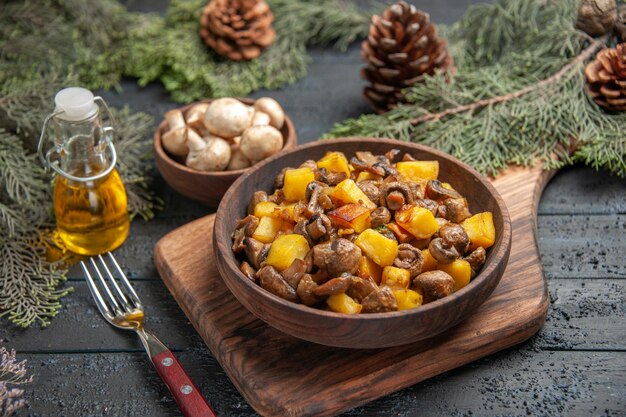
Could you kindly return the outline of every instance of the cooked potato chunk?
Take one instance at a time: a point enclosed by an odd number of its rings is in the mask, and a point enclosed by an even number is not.
[[[315,181],[315,173],[308,167],[303,167],[301,168],[285,170],[284,179],[283,194],[288,201],[294,201],[305,200],[306,192],[306,188],[310,182]]]
[[[350,172],[348,161],[344,154],[341,152],[328,152],[324,157],[320,159],[317,163],[318,168],[324,168],[332,172],[341,172],[345,173],[349,178]]]
[[[347,204],[327,213],[328,217],[335,221],[339,225],[344,228],[348,228],[353,229],[355,232],[360,233],[370,227],[370,210],[359,204]]]
[[[431,211],[425,208],[414,205],[409,205],[395,212],[395,217],[396,223],[401,227],[410,233],[418,239],[425,239],[431,237],[439,229],[439,225]]]
[[[362,256],[357,273],[359,277],[366,278],[372,278],[377,285],[379,285],[381,281],[382,277],[382,270],[380,266],[366,256]]]
[[[362,305],[357,302],[351,297],[344,293],[340,293],[329,296],[326,302],[329,307],[332,311],[348,314],[356,314],[360,313],[362,309]]]
[[[437,269],[445,272],[453,278],[455,282],[454,291],[457,291],[469,284],[471,277],[472,272],[471,267],[468,261],[460,259],[458,259],[448,264],[438,264]]]
[[[276,203],[266,201],[257,203],[254,207],[254,216],[259,218],[266,217],[276,217],[274,212],[278,206]]]
[[[277,219],[270,217],[265,216],[260,219],[259,223],[252,236],[255,239],[261,242],[266,243],[271,243],[275,238],[282,226],[282,220]]]
[[[422,253],[424,256],[424,263],[422,268],[422,272],[432,271],[436,269],[437,269],[437,262],[434,258],[430,253],[429,249],[424,249],[423,248]]]
[[[309,244],[304,236],[297,234],[285,234],[277,237],[272,244],[266,261],[268,265],[275,267],[277,270],[282,271],[288,268],[296,258],[299,259],[304,259],[309,251]]]
[[[404,181],[425,182],[429,180],[433,180],[438,178],[439,170],[439,165],[438,161],[405,161],[396,163],[396,168]]]
[[[393,290],[393,293],[396,298],[398,306],[398,310],[405,310],[415,308],[423,304],[423,298],[421,294],[413,290],[409,289],[400,289],[398,290]]]
[[[384,236],[373,229],[366,229],[356,239],[355,244],[372,260],[379,266],[388,266],[392,265],[397,255],[398,250],[398,246],[397,242]]]
[[[392,266],[387,266],[383,269],[382,276],[381,286],[387,286],[394,290],[397,289],[406,289],[409,287],[411,279],[410,278],[410,272],[406,269],[396,267]]]
[[[495,242],[496,233],[493,221],[493,216],[491,212],[485,212],[476,214],[462,222],[461,225],[465,230],[470,239],[470,243],[469,250],[471,251],[481,246],[486,249],[492,246]]]
[[[330,195],[330,198],[339,206],[347,204],[360,204],[362,205],[371,211],[377,208],[377,205],[371,201],[363,191],[358,187],[354,181],[350,179],[339,182]]]

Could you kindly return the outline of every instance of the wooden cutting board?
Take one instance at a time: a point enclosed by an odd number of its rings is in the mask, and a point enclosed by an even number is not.
[[[212,238],[214,215],[204,217],[172,231],[158,242],[155,249],[155,263],[160,275],[178,303],[239,391],[256,411],[265,416],[331,416],[522,342],[538,331],[544,322],[549,302],[546,285],[535,238],[537,204],[551,173],[537,168],[512,168],[495,180],[494,184],[507,204],[513,225],[513,234],[510,260],[501,282],[487,301],[459,325],[436,337],[409,345],[386,349],[356,350],[328,347],[299,340],[275,330],[253,316],[233,297],[218,274],[213,257]]]

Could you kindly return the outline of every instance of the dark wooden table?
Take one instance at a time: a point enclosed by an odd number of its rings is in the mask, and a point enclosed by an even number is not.
[[[551,297],[551,307],[543,330],[525,343],[347,412],[345,416],[540,415],[626,415],[626,181],[577,165],[560,171],[547,187],[540,204],[537,235]],[[16,349],[36,378],[25,390],[30,406],[19,415],[46,416],[179,416],[176,405],[157,376],[135,335],[114,329],[99,316],[79,269],[72,269],[69,283],[76,291],[64,299],[64,307],[48,328],[20,330],[0,322],[0,338],[5,346]],[[129,239],[117,253],[118,260],[126,267],[147,307],[147,324],[173,349],[216,411],[223,416],[251,416],[255,411],[243,400],[163,285],[152,263],[153,247],[157,240],[171,230],[210,211],[176,194],[155,174],[155,189],[166,204],[153,222],[134,221]],[[361,97],[358,45],[344,53],[328,50],[313,50],[308,77],[279,91],[259,91],[254,96],[272,95],[282,103],[297,127],[300,143],[315,140],[336,122],[370,110]],[[122,94],[104,93],[107,102],[116,105],[129,104],[133,110],[147,111],[159,120],[163,112],[175,106],[157,84],[141,90],[131,81],[126,81]],[[418,6],[430,12],[435,22],[451,22],[459,18],[472,0],[422,1]],[[131,9],[165,8],[163,2],[129,1]]]

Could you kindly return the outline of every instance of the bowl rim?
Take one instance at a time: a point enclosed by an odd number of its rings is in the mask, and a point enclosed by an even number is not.
[[[503,230],[496,238],[499,245],[489,256],[487,263],[480,272],[470,283],[460,290],[438,300],[423,305],[418,308],[388,312],[360,314],[348,314],[318,309],[301,304],[285,300],[264,289],[244,276],[237,265],[232,262],[235,257],[222,256],[222,259],[227,266],[236,272],[236,276],[249,290],[254,292],[270,303],[276,303],[283,307],[296,310],[303,315],[331,320],[365,321],[377,321],[386,319],[416,315],[425,315],[446,305],[452,305],[468,294],[479,290],[494,274],[502,262],[508,263],[512,236],[512,227],[509,212],[503,199],[487,178],[471,167],[452,156],[446,153],[424,145],[387,138],[359,137],[342,137],[340,138],[319,140],[299,145],[292,149],[285,152],[271,156],[248,170],[235,181],[224,195],[216,213],[213,237],[215,251],[219,247],[217,243],[218,235],[223,233],[225,226],[226,206],[223,202],[234,201],[231,197],[239,186],[254,172],[261,169],[279,158],[288,156],[292,153],[326,144],[330,146],[345,143],[385,143],[392,147],[399,144],[407,145],[421,151],[435,155],[440,158],[460,166],[471,173],[473,177],[489,190],[502,214],[503,224]],[[218,270],[221,269],[222,262],[217,262]],[[227,247],[231,248],[230,241]],[[230,236],[230,232],[225,235]]]
[[[164,149],[160,138],[168,126],[166,121],[162,120],[156,128],[153,138],[153,148],[155,153],[166,163],[185,173],[209,177],[231,177],[238,176],[255,167],[266,160],[263,160],[247,168],[228,171],[201,171],[190,168],[185,165],[178,162],[169,155]],[[279,130],[285,129],[285,133],[283,136],[283,145],[277,154],[283,152],[288,145],[297,146],[297,137],[294,125],[285,111],[284,127]],[[187,104],[183,106],[174,108],[180,110],[184,113],[192,107],[198,104],[210,103],[218,98],[209,98]],[[251,105],[257,100],[253,98],[247,98],[233,97],[246,105]]]

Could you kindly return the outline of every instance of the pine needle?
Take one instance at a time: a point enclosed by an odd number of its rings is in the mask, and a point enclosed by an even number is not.
[[[619,176],[626,176],[626,138],[622,135],[626,128],[626,114],[607,114],[585,95],[584,65],[605,43],[606,39],[589,40],[588,36],[573,28],[578,2],[574,0],[551,2],[540,0],[501,0],[497,4],[473,6],[461,21],[440,31],[447,37],[459,70],[450,84],[441,74],[426,78],[425,82],[406,90],[409,103],[382,115],[366,115],[337,124],[326,137],[351,136],[389,137],[426,144],[448,152],[486,174],[494,175],[510,164],[530,165],[539,160],[545,168],[554,168],[577,162],[583,162],[597,169],[603,168]],[[576,144],[573,156],[568,152],[572,144]]]

